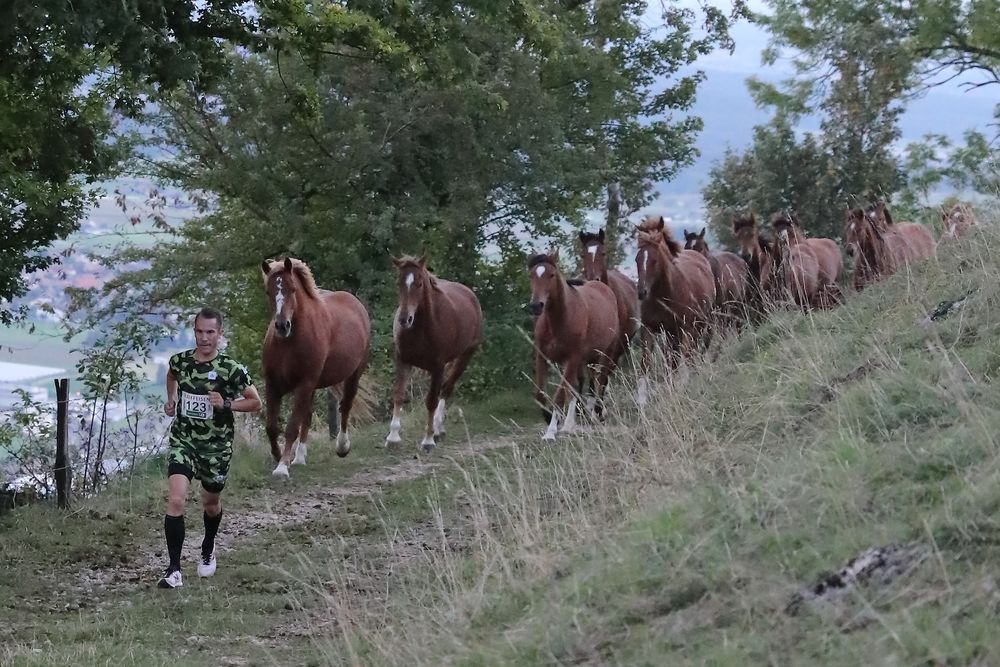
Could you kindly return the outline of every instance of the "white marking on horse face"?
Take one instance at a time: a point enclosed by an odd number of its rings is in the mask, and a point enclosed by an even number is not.
[[[544,265],[540,265],[536,267],[535,272],[538,277],[542,277],[544,275],[546,268]]]
[[[415,279],[415,275],[411,272],[405,277],[404,283],[407,289],[412,289]]]
[[[643,267],[644,272],[648,272],[649,250],[643,249],[640,253],[641,260]]]
[[[850,232],[851,231],[854,231],[856,227],[856,223],[851,223],[849,227]]]
[[[276,314],[281,314],[285,300],[285,296],[283,292],[283,279],[279,276],[276,280],[276,284],[277,290],[275,296],[275,310]]]
[[[587,251],[591,256],[592,258],[596,259],[596,255],[598,250],[598,245],[594,245],[588,246]]]

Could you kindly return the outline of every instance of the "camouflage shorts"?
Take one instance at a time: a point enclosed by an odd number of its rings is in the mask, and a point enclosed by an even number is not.
[[[167,460],[168,464],[168,474],[184,474],[190,479],[195,478],[199,479],[206,490],[212,493],[220,493],[225,485],[232,456],[232,447],[216,451],[209,454],[200,452],[193,447],[172,445],[169,449]]]

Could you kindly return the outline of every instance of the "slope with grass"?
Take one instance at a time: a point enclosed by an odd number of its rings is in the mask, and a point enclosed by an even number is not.
[[[394,456],[379,449],[383,424],[358,435],[351,458],[339,462],[326,447],[286,485],[272,485],[263,446],[255,443],[241,455],[228,497],[219,576],[164,594],[151,588],[149,567],[160,559],[162,481],[155,475],[85,504],[69,518],[37,506],[16,513],[0,527],[0,650],[2,664],[705,664],[992,664],[1000,661],[1000,640],[997,636],[1000,476],[994,435],[1000,425],[1000,396],[992,384],[1000,368],[1000,257],[1000,234],[991,228],[941,249],[940,257],[853,297],[837,311],[810,314],[780,313],[756,330],[727,341],[665,381],[643,414],[638,413],[628,373],[613,387],[607,424],[542,446],[537,411],[521,398],[468,407],[469,428],[428,457]],[[187,554],[194,555],[201,527],[189,520]],[[857,573],[863,584],[845,585]]]

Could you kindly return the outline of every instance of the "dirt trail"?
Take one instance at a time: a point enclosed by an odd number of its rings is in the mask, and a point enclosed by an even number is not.
[[[461,460],[494,449],[512,446],[514,440],[507,435],[469,443],[459,447],[445,445],[431,456],[416,456],[390,464],[358,471],[344,482],[333,486],[322,484],[294,487],[294,494],[277,482],[259,489],[252,496],[241,499],[239,509],[227,513],[217,542],[221,554],[238,550],[249,540],[267,531],[289,529],[309,522],[320,514],[334,510],[343,498],[373,496],[378,495],[383,487],[391,486],[427,476],[436,470],[453,465],[452,460]],[[65,601],[67,608],[76,608],[80,600],[73,600],[78,594],[81,600],[102,600],[107,592],[125,592],[154,585],[153,579],[165,560],[165,549],[160,531],[147,531],[149,538],[126,562],[119,565],[84,567],[64,578],[58,574],[63,581],[76,581]],[[195,576],[194,567],[200,545],[201,529],[200,522],[189,529],[183,557],[189,576]],[[378,533],[378,539],[385,541],[385,534]]]

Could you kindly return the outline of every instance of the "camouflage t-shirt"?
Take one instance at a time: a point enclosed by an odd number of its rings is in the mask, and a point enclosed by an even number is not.
[[[196,361],[194,349],[174,354],[170,359],[168,367],[179,385],[174,419],[171,426],[169,440],[172,447],[187,446],[207,452],[231,446],[234,436],[234,422],[232,410],[211,407],[207,395],[209,391],[217,391],[225,398],[236,400],[252,382],[246,367],[220,351],[213,360],[206,362]]]

